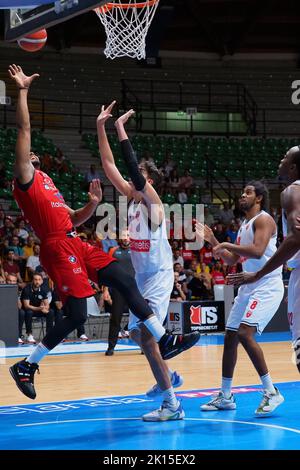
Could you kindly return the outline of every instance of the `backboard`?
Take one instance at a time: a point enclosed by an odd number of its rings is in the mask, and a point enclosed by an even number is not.
[[[14,0],[10,2],[4,2],[3,5],[10,3],[10,9],[5,10],[5,41],[14,41],[23,37],[27,34],[37,31],[41,29],[50,27],[93,9],[106,3],[108,0],[60,0],[51,2],[44,0]],[[2,7],[0,0],[0,8]]]

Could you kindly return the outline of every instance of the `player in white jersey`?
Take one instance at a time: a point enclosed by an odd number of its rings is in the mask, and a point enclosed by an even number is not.
[[[132,201],[129,208],[129,232],[131,241],[130,245],[133,265],[136,272],[136,282],[141,293],[162,324],[166,318],[169,301],[174,281],[174,276],[171,249],[168,242],[163,205],[153,186],[158,178],[160,173],[152,162],[145,162],[139,165],[125,130],[124,125],[134,112],[130,110],[118,119],[115,124],[121,146],[121,150],[131,179],[129,183],[124,179],[116,167],[112,153],[106,136],[105,125],[106,120],[110,117],[114,102],[107,108],[102,107],[102,111],[97,120],[98,139],[102,165],[107,176],[118,191]],[[130,313],[129,326],[131,338],[141,346],[146,356],[157,382],[155,386],[148,392],[148,396],[163,395],[163,402],[160,408],[143,416],[144,421],[161,421],[183,419],[184,413],[180,403],[175,396],[173,387],[182,385],[182,379],[176,372],[170,371],[161,356],[155,340],[132,313]],[[194,344],[199,340],[199,334],[194,336]],[[173,337],[174,341],[181,341],[180,337]]]
[[[299,293],[300,289],[300,146],[295,146],[289,149],[280,163],[278,172],[281,179],[288,185],[281,195],[281,204],[283,211],[283,230],[285,237],[284,241],[280,245],[276,252],[264,266],[256,272],[230,276],[230,282],[237,285],[244,284],[255,283],[267,276],[279,267],[287,262],[290,267],[293,268],[289,281],[288,290],[288,316],[292,337],[292,342],[295,353],[295,360],[298,371],[300,372],[300,297]]]
[[[201,406],[202,411],[232,410],[237,407],[232,391],[232,385],[233,375],[237,359],[237,353],[238,343],[242,344],[261,379],[263,390],[263,397],[255,413],[258,416],[264,416],[271,413],[284,400],[278,389],[273,385],[262,350],[255,338],[256,333],[261,334],[276,312],[283,298],[284,290],[282,279],[282,269],[280,267],[265,278],[249,286],[242,286],[239,291],[227,320],[222,365],[222,384],[221,391],[206,404]],[[252,181],[246,185],[240,199],[240,208],[245,214],[245,218],[239,230],[235,244],[227,243],[218,243],[210,229],[198,223],[196,227],[198,235],[207,239],[214,247],[214,255],[222,257],[226,263],[233,266],[239,259],[245,272],[256,270],[265,265],[268,260],[276,251],[277,228],[273,219],[264,209],[268,196],[268,189],[260,181]]]

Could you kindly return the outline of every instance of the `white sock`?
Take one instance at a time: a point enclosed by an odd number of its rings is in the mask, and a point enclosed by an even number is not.
[[[231,395],[232,382],[232,378],[230,378],[222,377],[222,385],[221,389],[223,392],[226,399],[229,399]]]
[[[273,394],[276,394],[276,391],[273,384],[271,377],[269,373],[268,373],[263,376],[260,377],[262,384],[264,390],[268,391]]]
[[[39,363],[43,357],[49,353],[49,350],[41,343],[39,343],[35,348],[34,350],[26,360],[28,362],[32,364],[33,363]]]
[[[170,408],[174,410],[178,407],[178,402],[176,397],[174,391],[173,387],[170,388],[162,392],[163,398],[163,402],[167,403],[168,404],[168,408]]]
[[[146,327],[150,332],[153,336],[155,339],[157,343],[165,333],[165,330],[161,324],[158,319],[154,314],[153,316],[149,318],[143,322]]]

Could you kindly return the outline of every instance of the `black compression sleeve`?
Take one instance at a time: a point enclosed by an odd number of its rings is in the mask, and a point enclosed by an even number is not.
[[[136,155],[128,138],[125,140],[121,141],[121,149],[123,158],[124,158],[129,175],[134,186],[137,191],[142,191],[146,184],[146,180],[139,170],[138,163]]]

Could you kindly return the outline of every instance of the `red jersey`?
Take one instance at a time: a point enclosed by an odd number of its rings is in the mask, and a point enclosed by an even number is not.
[[[225,279],[224,274],[218,271],[212,271],[212,273],[211,274],[215,284],[220,285],[225,284]]]
[[[63,197],[54,184],[51,178],[45,173],[39,170],[35,170],[32,182],[27,190],[22,190],[15,178],[14,183],[13,195],[27,220],[29,221],[35,232],[41,241],[46,238],[49,233],[58,232],[66,232],[72,230],[72,222],[66,205]]]

